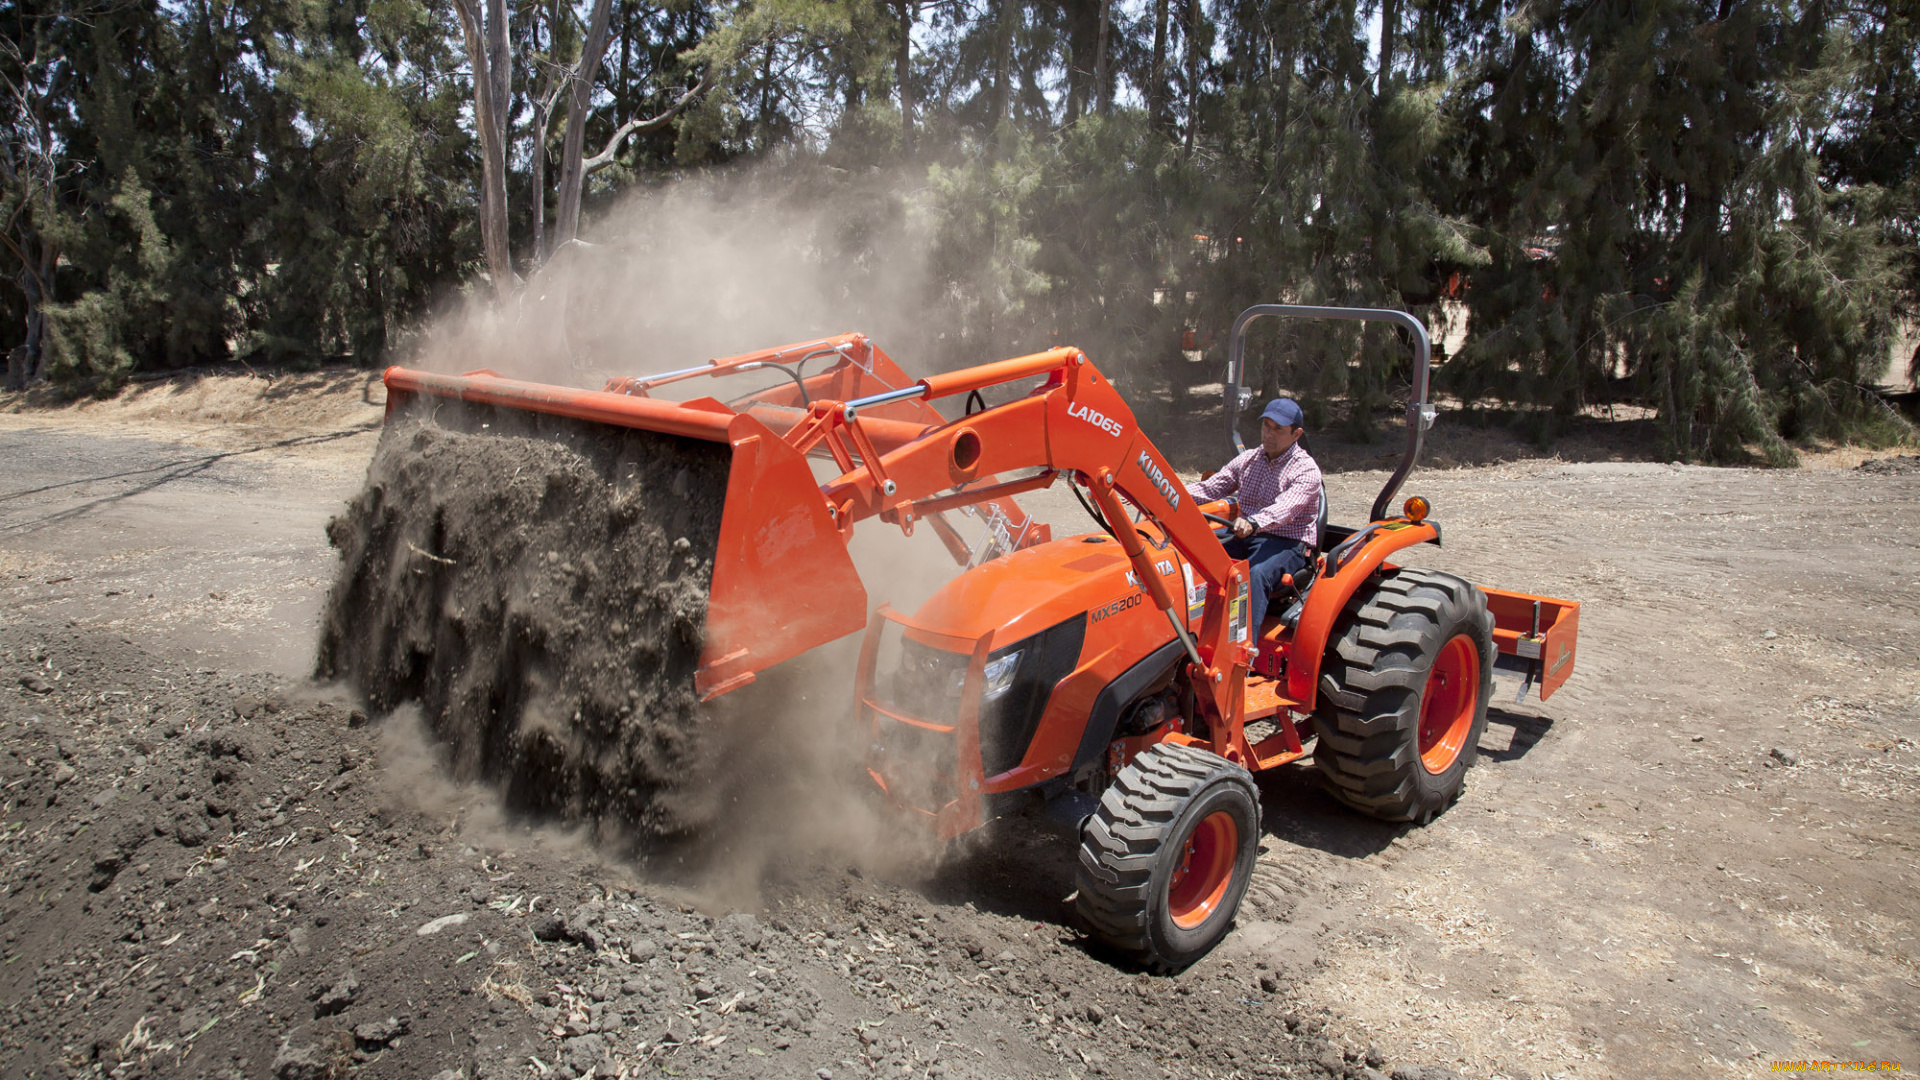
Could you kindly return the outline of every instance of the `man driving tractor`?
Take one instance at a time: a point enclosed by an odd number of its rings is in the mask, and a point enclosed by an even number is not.
[[[1290,398],[1276,398],[1262,412],[1260,446],[1241,453],[1207,479],[1186,486],[1189,494],[1202,503],[1237,495],[1239,511],[1232,524],[1232,536],[1223,543],[1230,556],[1248,561],[1251,577],[1251,626],[1258,635],[1271,591],[1287,575],[1303,569],[1312,558],[1324,482],[1319,466],[1299,442],[1304,432],[1302,407]]]

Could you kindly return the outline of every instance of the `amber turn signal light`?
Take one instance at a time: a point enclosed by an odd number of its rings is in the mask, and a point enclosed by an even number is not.
[[[1430,504],[1424,497],[1412,496],[1406,500],[1403,509],[1407,519],[1414,522],[1421,522],[1427,517],[1430,511]]]

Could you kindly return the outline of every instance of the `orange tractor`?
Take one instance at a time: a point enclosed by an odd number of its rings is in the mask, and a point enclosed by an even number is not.
[[[1042,813],[1078,825],[1077,909],[1096,937],[1154,970],[1178,970],[1226,934],[1249,881],[1262,826],[1253,775],[1312,755],[1336,798],[1376,818],[1424,823],[1458,798],[1484,728],[1495,666],[1511,668],[1545,699],[1572,673],[1579,607],[1575,603],[1476,586],[1449,574],[1395,566],[1389,555],[1442,537],[1421,497],[1390,511],[1435,414],[1427,399],[1430,348],[1423,326],[1400,311],[1260,305],[1244,312],[1232,329],[1227,397],[1230,424],[1247,400],[1240,376],[1246,324],[1261,315],[1391,321],[1414,340],[1415,376],[1405,456],[1360,527],[1322,526],[1317,559],[1273,597],[1265,627],[1249,626],[1249,567],[1228,556],[1216,531],[1234,512],[1227,504],[1196,505],[1106,376],[1077,348],[1061,348],[912,381],[863,335],[845,335],[583,390],[520,382],[481,372],[458,377],[389,369],[389,411],[453,399],[726,444],[733,454],[718,535],[703,538],[713,567],[696,690],[707,700],[752,682],[757,673],[865,626],[853,706],[868,735],[868,773],[887,799],[945,839],[1015,814]],[[846,546],[857,521],[933,527],[964,569],[911,615],[869,603]],[[1017,495],[1069,483],[1100,529],[1059,540],[1017,506]],[[757,371],[783,374],[785,382],[736,400],[662,400],[653,394],[677,382]],[[929,402],[965,396],[964,414],[949,420]],[[989,405],[979,391],[1009,387],[1012,399]],[[954,513],[979,522],[977,540],[964,535]]]

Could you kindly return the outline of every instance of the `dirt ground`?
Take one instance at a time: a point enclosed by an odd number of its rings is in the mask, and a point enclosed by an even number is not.
[[[725,850],[630,861],[572,831],[505,813],[496,792],[450,783],[410,715],[370,720],[341,691],[309,683],[323,597],[336,565],[323,529],[360,487],[379,423],[379,389],[358,372],[146,386],[126,400],[66,408],[0,398],[0,731],[0,1076],[757,1076],[1423,1076],[1628,1078],[1753,1075],[1777,1060],[1920,1062],[1920,859],[1920,537],[1920,460],[1839,450],[1792,471],[1713,469],[1634,460],[1633,439],[1601,432],[1546,459],[1488,432],[1436,433],[1435,460],[1495,463],[1419,471],[1405,490],[1431,498],[1447,544],[1408,560],[1583,604],[1577,674],[1549,703],[1500,701],[1463,801],[1424,830],[1382,825],[1341,810],[1304,767],[1262,779],[1268,837],[1240,924],[1222,947],[1178,978],[1151,978],[1087,950],[1060,902],[1072,888],[1069,842],[1037,829],[1007,830],[961,850],[902,858],[851,808],[833,841],[759,852],[729,875]],[[1384,477],[1372,449],[1325,442],[1334,520],[1360,517]],[[1052,491],[1024,500],[1060,531],[1082,529],[1070,496]]]

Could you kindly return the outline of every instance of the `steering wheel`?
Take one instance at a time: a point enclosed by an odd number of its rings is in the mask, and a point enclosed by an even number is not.
[[[1202,516],[1208,520],[1224,527],[1215,529],[1214,533],[1218,539],[1225,540],[1233,538],[1233,519],[1202,511]]]

